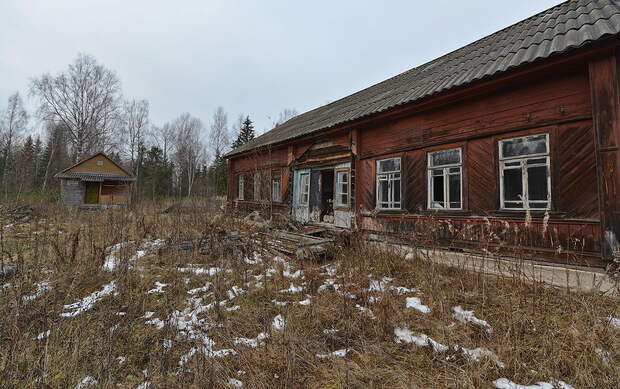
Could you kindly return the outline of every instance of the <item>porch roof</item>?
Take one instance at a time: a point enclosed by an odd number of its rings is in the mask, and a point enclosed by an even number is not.
[[[109,180],[118,181],[124,181],[131,182],[136,181],[136,178],[129,176],[117,174],[109,173],[95,173],[73,172],[61,172],[54,177],[62,179],[80,179],[81,181],[94,182],[101,182]]]

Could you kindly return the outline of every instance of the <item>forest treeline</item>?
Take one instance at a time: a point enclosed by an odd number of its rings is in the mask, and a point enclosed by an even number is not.
[[[79,54],[66,70],[55,75],[44,74],[32,79],[25,94],[16,91],[0,109],[0,201],[27,199],[34,196],[52,200],[58,196],[58,182],[53,178],[56,173],[97,152],[103,152],[116,161],[138,179],[132,194],[133,200],[179,197],[225,195],[227,190],[227,164],[223,156],[232,149],[241,146],[255,137],[254,123],[248,114],[241,114],[230,124],[225,109],[216,107],[207,125],[201,119],[186,112],[163,124],[154,124],[150,118],[150,105],[148,100],[126,99],[122,93],[120,80],[116,73],[98,62],[91,55]],[[296,115],[295,109],[284,109],[273,123],[274,127]],[[28,113],[24,103],[25,95],[37,102],[34,109]]]

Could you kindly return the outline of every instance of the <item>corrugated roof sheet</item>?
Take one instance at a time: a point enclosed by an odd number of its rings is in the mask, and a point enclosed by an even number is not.
[[[620,8],[618,0],[571,0],[565,2],[427,63],[336,101],[299,115],[232,151],[229,156],[255,148],[288,140],[376,114],[457,87],[479,80],[552,55],[565,52],[604,37],[620,34]]]
[[[137,180],[133,177],[125,175],[109,173],[95,173],[73,172],[62,172],[55,175],[56,178],[81,179],[82,181],[101,182],[105,180],[128,181],[133,181]]]

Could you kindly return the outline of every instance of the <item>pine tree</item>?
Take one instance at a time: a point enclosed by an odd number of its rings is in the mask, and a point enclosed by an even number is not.
[[[255,136],[253,123],[248,116],[247,116],[243,123],[242,128],[241,126],[240,132],[236,140],[232,143],[232,148],[235,149],[247,143],[252,140]]]

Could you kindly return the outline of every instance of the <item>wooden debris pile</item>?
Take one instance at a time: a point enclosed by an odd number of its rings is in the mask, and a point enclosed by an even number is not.
[[[334,239],[318,237],[307,234],[275,230],[273,231],[258,233],[258,234],[268,250],[278,252],[288,256],[293,256],[300,260],[326,256],[334,241]]]

